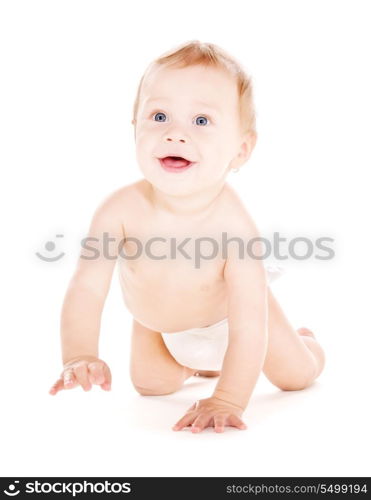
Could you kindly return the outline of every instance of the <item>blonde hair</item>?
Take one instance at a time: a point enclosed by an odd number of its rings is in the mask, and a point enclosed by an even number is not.
[[[239,100],[239,110],[240,122],[242,133],[253,132],[256,136],[256,119],[253,101],[252,86],[251,78],[245,71],[237,60],[231,56],[218,46],[210,43],[203,43],[197,40],[192,40],[181,45],[163,54],[149,65],[142,77],[138,87],[133,109],[133,123],[135,123],[139,104],[141,90],[145,76],[149,73],[153,66],[158,66],[162,65],[166,67],[179,69],[184,68],[189,66],[202,65],[226,70],[230,74],[235,77],[237,85]]]

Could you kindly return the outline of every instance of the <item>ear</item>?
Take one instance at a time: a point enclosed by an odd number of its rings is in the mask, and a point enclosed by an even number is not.
[[[257,140],[257,135],[255,131],[250,131],[242,135],[242,138],[237,156],[233,159],[230,165],[230,168],[238,168],[242,165],[247,162],[256,144]]]

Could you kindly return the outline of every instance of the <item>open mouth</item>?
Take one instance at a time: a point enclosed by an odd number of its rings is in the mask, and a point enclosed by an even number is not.
[[[159,160],[162,166],[165,170],[172,171],[182,171],[188,168],[195,163],[193,162],[192,162],[182,157],[176,156],[168,156],[163,158],[159,158]]]

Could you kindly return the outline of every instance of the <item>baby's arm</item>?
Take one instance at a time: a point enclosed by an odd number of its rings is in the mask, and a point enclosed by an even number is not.
[[[78,382],[78,377],[71,371],[70,366],[76,367],[75,360],[78,364],[78,369],[81,373],[81,379],[85,381],[83,388],[89,388],[87,366],[82,366],[81,360],[88,362],[99,362],[94,366],[100,382],[104,378],[110,379],[110,374],[107,366],[101,366],[103,362],[98,359],[98,350],[101,316],[105,301],[109,288],[119,249],[119,245],[124,236],[121,218],[119,195],[116,191],[100,204],[93,215],[88,234],[88,238],[94,238],[85,242],[81,251],[76,270],[70,281],[63,303],[61,315],[61,341],[63,366],[69,368],[69,378]],[[61,377],[53,387],[58,390],[51,390],[52,395],[62,388],[69,388],[65,377]],[[104,253],[104,232],[106,236],[106,248]]]
[[[228,291],[228,312],[229,334],[228,345],[224,359],[220,377],[214,391],[213,396],[237,406],[244,410],[247,405],[261,371],[263,367],[267,348],[268,337],[267,324],[267,286],[265,270],[261,260],[245,255],[244,259],[239,259],[236,250],[228,251],[228,257],[225,267],[224,274]],[[256,242],[254,246],[255,256],[262,253],[258,251],[259,246]],[[257,231],[247,233],[253,238],[258,236]]]
[[[265,270],[261,260],[246,255],[246,244],[249,239],[259,237],[258,232],[255,226],[247,214],[242,214],[240,220],[244,221],[238,232],[238,236],[244,240],[245,254],[239,258],[237,246],[232,243],[228,248],[228,255],[224,270],[224,277],[227,285],[228,295],[228,312],[229,334],[228,345],[224,358],[221,374],[212,396],[201,400],[191,407],[183,418],[172,429],[177,430],[192,424],[192,432],[199,432],[211,424],[217,432],[223,432],[225,425],[229,425],[242,429],[247,428],[240,417],[247,405],[264,364],[268,341],[267,322],[267,287]],[[260,241],[253,245],[254,256],[261,255]]]

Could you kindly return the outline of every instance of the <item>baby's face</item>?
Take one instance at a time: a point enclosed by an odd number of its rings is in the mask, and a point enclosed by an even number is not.
[[[201,66],[193,66],[180,69],[156,67],[144,78],[137,115],[136,132],[136,149],[138,162],[142,172],[147,180],[162,192],[173,195],[182,195],[194,193],[211,187],[225,178],[230,168],[236,166],[240,152],[245,150],[244,140],[240,130],[237,85],[233,77],[219,69]],[[182,164],[160,159],[170,156],[181,157],[192,162],[189,167],[177,169],[175,167]]]

